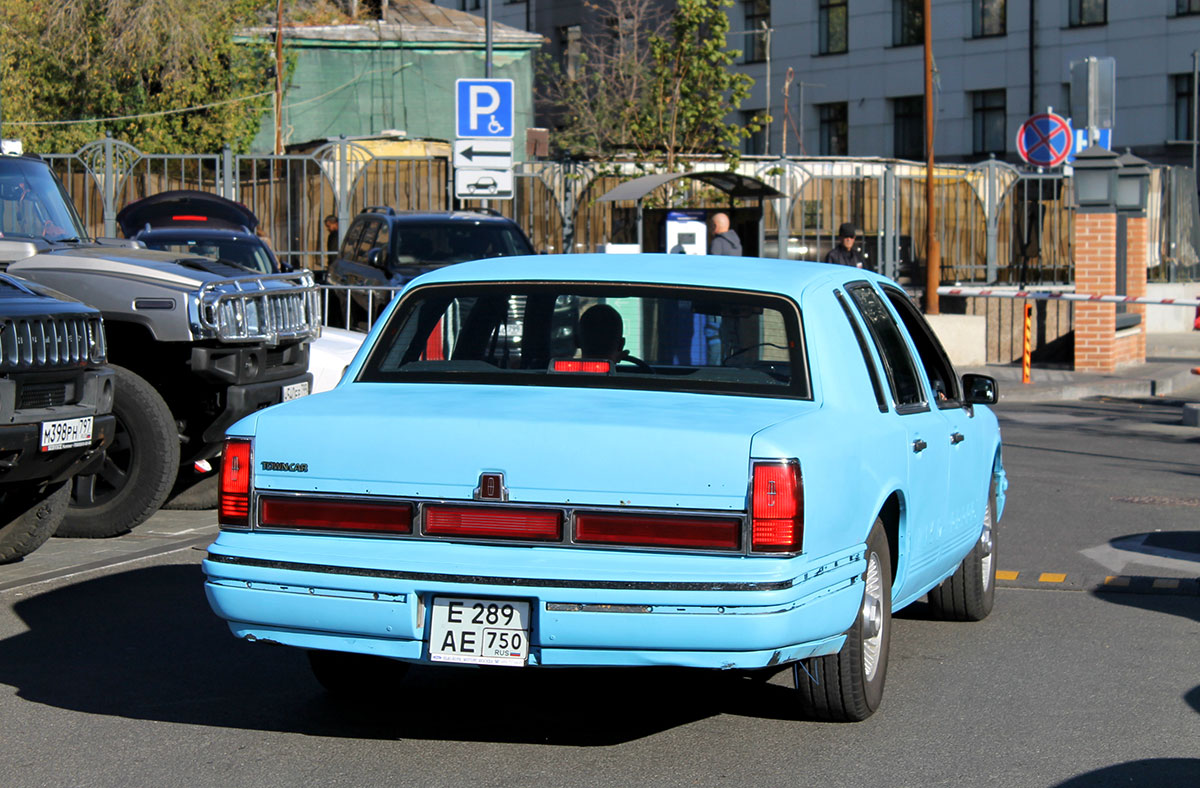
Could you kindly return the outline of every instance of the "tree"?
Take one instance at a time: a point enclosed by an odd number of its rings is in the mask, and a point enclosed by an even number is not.
[[[559,127],[554,138],[557,151],[572,157],[598,158],[637,148],[632,129],[649,96],[646,86],[650,68],[650,39],[665,32],[666,16],[657,0],[586,0],[583,4],[592,22],[590,35],[568,33],[561,64],[544,57],[539,65],[536,96],[545,105],[549,105]]]
[[[560,127],[556,133],[556,147],[569,155],[598,158],[631,151],[643,160],[665,157],[667,170],[675,169],[679,155],[716,153],[736,160],[740,141],[759,128],[763,117],[746,127],[724,120],[747,97],[753,79],[729,70],[741,53],[725,48],[729,22],[724,10],[732,5],[732,0],[678,0],[674,11],[665,16],[656,0],[597,0],[584,4],[603,25],[593,26],[602,32],[580,37],[577,53],[568,52],[565,64],[543,62],[539,80],[539,97],[554,108]]]
[[[737,159],[739,142],[759,129],[765,118],[758,118],[746,127],[724,121],[749,94],[753,81],[748,75],[731,72],[729,68],[742,55],[740,51],[725,48],[729,22],[724,9],[733,6],[732,0],[679,0],[669,23],[669,35],[651,37],[650,101],[633,126],[641,150],[658,150],[665,154],[667,171],[673,171],[678,156],[699,153],[719,153],[730,159]]]
[[[72,151],[108,132],[146,152],[215,151],[227,142],[237,151],[247,150],[271,104],[273,56],[268,43],[234,43],[233,34],[239,28],[254,24],[264,6],[275,6],[264,0],[5,0],[0,6],[0,81],[5,136],[19,136],[28,151]]]

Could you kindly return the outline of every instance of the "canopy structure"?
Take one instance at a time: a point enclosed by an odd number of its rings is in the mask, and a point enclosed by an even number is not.
[[[754,177],[732,172],[702,172],[666,173],[643,176],[621,183],[597,199],[597,202],[635,201],[637,205],[637,228],[639,248],[645,251],[643,201],[646,196],[663,185],[682,179],[698,180],[723,192],[728,196],[732,216],[735,199],[756,200],[755,207],[738,209],[734,224],[743,223],[744,229],[750,229],[739,219],[749,213],[748,221],[753,221],[757,226],[757,240],[756,251],[762,249],[764,238],[762,203],[763,199],[778,199],[786,196],[770,185]]]

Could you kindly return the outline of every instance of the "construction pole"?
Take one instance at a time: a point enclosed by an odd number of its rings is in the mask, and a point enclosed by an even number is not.
[[[934,195],[934,122],[931,0],[924,0],[923,9],[924,44],[925,137],[926,157],[926,250],[927,256],[926,269],[925,314],[935,315],[939,314],[938,288],[940,284],[940,246],[935,233],[936,221]]]

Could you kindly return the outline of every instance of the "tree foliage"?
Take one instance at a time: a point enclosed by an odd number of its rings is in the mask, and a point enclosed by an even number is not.
[[[0,5],[0,85],[5,136],[18,136],[29,151],[72,151],[108,132],[146,152],[215,151],[227,142],[237,151],[246,151],[272,102],[274,56],[269,44],[234,43],[234,31],[257,22],[264,7],[275,8],[270,0],[5,0]],[[88,121],[49,125],[47,121]]]
[[[725,120],[748,95],[753,79],[730,70],[741,52],[725,48],[729,22],[724,10],[732,6],[732,0],[678,0],[672,13],[663,16],[654,0],[597,0],[584,3],[602,24],[580,40],[577,60],[565,64],[543,61],[539,76],[539,99],[553,107],[559,126],[555,135],[557,148],[569,155],[596,158],[632,152],[641,160],[665,158],[667,170],[674,170],[679,156],[690,154],[717,154],[736,160],[740,141],[759,129],[762,118],[745,127]]]

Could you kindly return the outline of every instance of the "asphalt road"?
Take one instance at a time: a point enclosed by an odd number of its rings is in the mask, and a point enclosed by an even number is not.
[[[979,624],[932,622],[918,603],[896,619],[885,702],[875,717],[856,725],[819,724],[796,717],[786,671],[765,682],[744,676],[668,670],[522,671],[509,669],[413,668],[366,706],[341,705],[323,693],[296,650],[235,641],[206,608],[198,564],[213,529],[211,513],[161,513],[128,537],[100,542],[56,539],[20,564],[0,570],[0,786],[511,786],[515,785],[774,786],[1195,786],[1200,785],[1200,598],[1193,588],[1199,569],[1200,430],[1178,426],[1178,399],[1006,406],[1000,410],[1012,487],[1000,534],[1000,568],[1017,576],[1000,584],[995,613]],[[1136,577],[1129,587],[1103,582],[1110,577]]]

